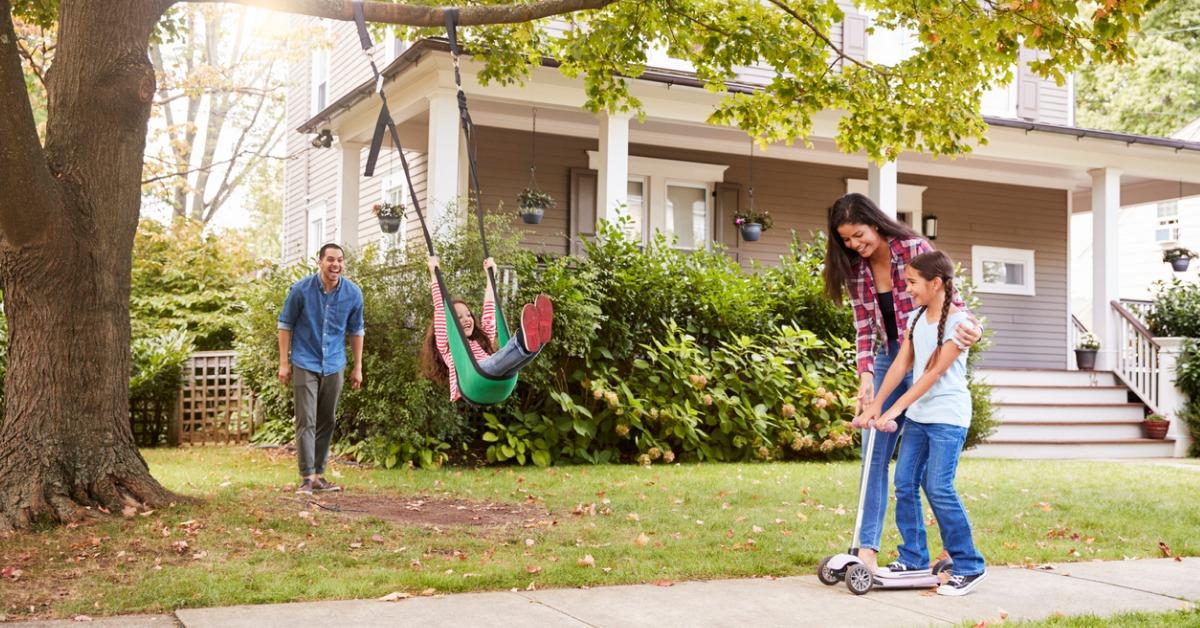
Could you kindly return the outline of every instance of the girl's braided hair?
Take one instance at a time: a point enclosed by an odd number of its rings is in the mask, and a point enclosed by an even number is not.
[[[940,251],[934,250],[916,256],[908,262],[908,266],[918,273],[925,281],[931,281],[937,278],[942,279],[944,287],[944,299],[939,322],[936,347],[924,367],[926,371],[936,360],[941,350],[945,335],[945,329],[946,323],[952,303],[953,293],[954,268],[953,263],[947,255]],[[922,306],[912,320],[909,332],[911,337],[916,324],[925,314],[928,306]]]

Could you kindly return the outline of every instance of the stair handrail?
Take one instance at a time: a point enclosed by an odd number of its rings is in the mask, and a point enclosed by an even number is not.
[[[1159,395],[1159,354],[1160,346],[1144,323],[1120,301],[1114,300],[1110,304],[1118,316],[1114,372],[1121,381],[1138,396],[1141,401],[1155,413],[1160,412]]]

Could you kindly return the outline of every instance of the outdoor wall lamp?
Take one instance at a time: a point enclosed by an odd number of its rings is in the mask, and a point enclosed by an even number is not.
[[[311,141],[312,146],[315,148],[327,148],[331,147],[333,139],[332,132],[328,129],[323,129],[315,135]]]
[[[936,240],[938,227],[938,219],[936,215],[928,215],[923,217],[922,222],[923,235],[930,240]]]

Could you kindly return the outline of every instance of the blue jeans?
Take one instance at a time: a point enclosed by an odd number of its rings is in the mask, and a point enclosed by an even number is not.
[[[887,512],[889,484],[889,466],[905,422],[905,415],[901,414],[897,419],[899,429],[890,433],[874,431],[875,443],[870,468],[870,476],[865,491],[862,526],[860,534],[860,547],[879,551],[880,547],[883,521]],[[899,342],[890,342],[875,356],[874,386],[877,391],[880,387],[899,349]],[[885,413],[912,385],[912,375],[910,371],[884,402],[882,408]],[[872,432],[864,432],[863,452],[865,456],[867,438]]]
[[[967,428],[939,423],[924,424],[910,420],[906,425],[896,469],[896,519],[903,541],[899,548],[899,561],[910,567],[926,567],[930,562],[919,489],[923,488],[936,518],[943,545],[953,561],[955,575],[970,576],[985,571],[984,559],[974,545],[970,523],[967,514],[954,486],[957,464],[967,433]]]
[[[494,377],[509,377],[523,368],[535,359],[540,352],[530,352],[525,349],[523,337],[519,332],[510,337],[506,345],[488,358],[477,363],[480,369],[487,374]]]

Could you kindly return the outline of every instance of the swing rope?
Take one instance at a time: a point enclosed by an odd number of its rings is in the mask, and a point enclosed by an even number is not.
[[[471,364],[471,370],[456,369],[460,392],[467,401],[479,405],[489,405],[505,400],[515,388],[517,376],[500,377],[489,374],[480,369],[466,335],[453,311],[452,300],[440,268],[436,268],[435,273],[437,288],[441,294],[448,330],[452,327],[455,331],[448,339],[454,364]],[[381,105],[364,172],[366,178],[374,175],[385,133],[389,136],[398,154],[408,187],[412,207],[418,218],[429,257],[436,255],[430,230],[414,188],[409,165],[383,89],[384,79],[371,54],[373,43],[366,25],[362,2],[355,0],[353,4],[354,16],[361,45],[371,67]],[[469,179],[468,184],[469,203],[475,206],[483,255],[486,260],[490,256],[485,229],[485,221],[478,177],[473,125],[462,86],[460,67],[460,53],[456,33],[459,14],[457,9],[447,9],[445,22],[452,55],[459,113],[467,150]],[[487,271],[488,286],[496,303],[497,345],[502,346],[508,342],[510,335],[505,319],[494,272],[490,267]]]

